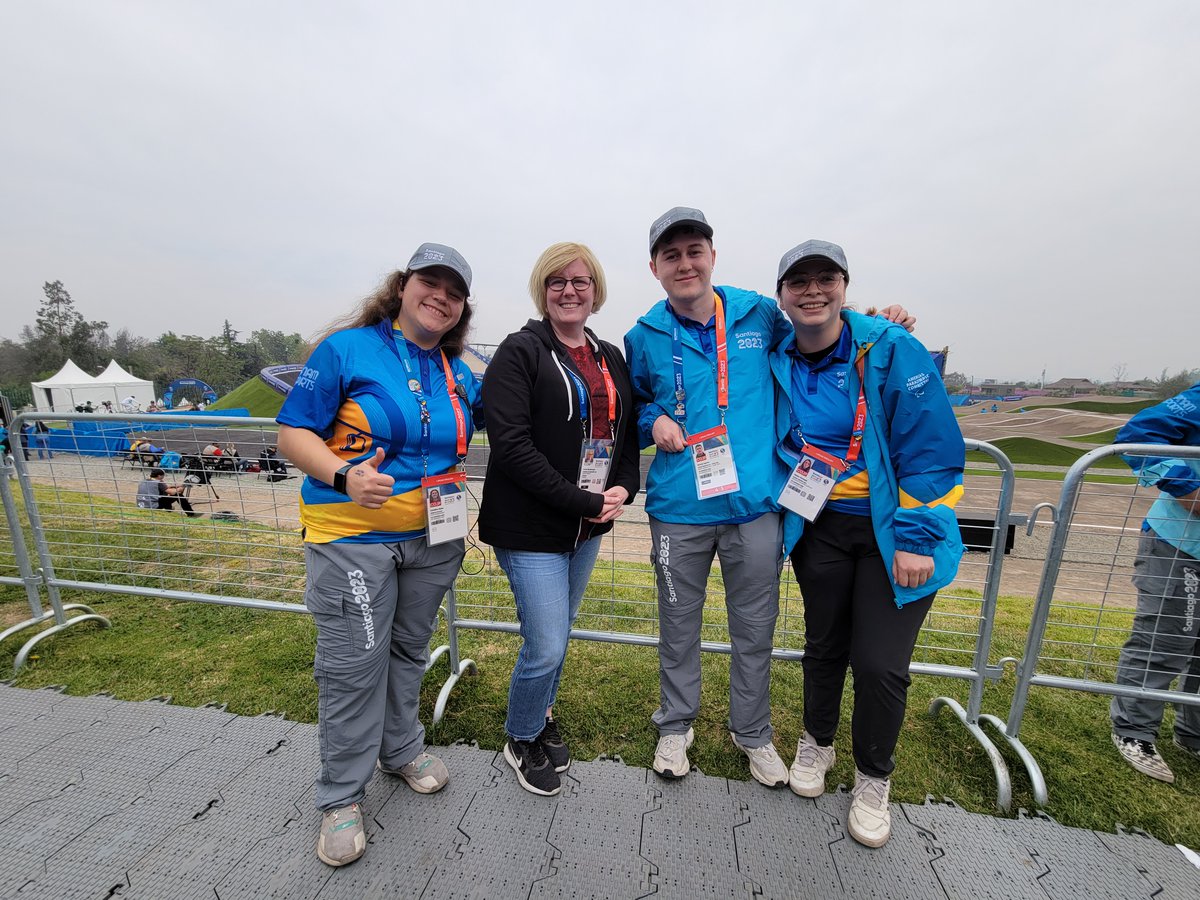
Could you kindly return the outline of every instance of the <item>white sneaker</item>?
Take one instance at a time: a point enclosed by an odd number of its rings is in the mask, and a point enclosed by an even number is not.
[[[691,770],[686,751],[694,743],[694,730],[690,727],[684,735],[665,735],[659,738],[653,763],[653,770],[660,775],[667,778],[681,778]]]
[[[769,787],[778,787],[788,783],[789,779],[788,771],[779,755],[773,743],[769,742],[761,747],[755,748],[747,748],[739,742],[736,736],[731,731],[731,737],[735,746],[747,756],[752,776],[759,782]]]
[[[825,792],[825,776],[835,763],[836,755],[832,745],[826,747],[820,746],[805,730],[798,743],[795,757],[789,771],[789,788],[798,795],[805,797],[817,797]]]
[[[851,804],[848,817],[848,831],[856,841],[869,847],[882,847],[890,838],[890,811],[888,803],[891,779],[867,776],[856,769],[856,779],[851,794]]]
[[[1168,783],[1175,783],[1175,775],[1157,750],[1156,745],[1152,742],[1134,738],[1125,738],[1112,731],[1111,738],[1123,758],[1135,769],[1152,778]]]

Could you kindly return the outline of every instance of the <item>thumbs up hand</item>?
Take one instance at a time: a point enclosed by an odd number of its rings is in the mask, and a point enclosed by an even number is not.
[[[353,502],[368,509],[379,509],[392,495],[392,487],[395,481],[393,477],[378,470],[386,455],[382,448],[377,448],[374,455],[351,469],[347,474],[346,484],[347,492]]]

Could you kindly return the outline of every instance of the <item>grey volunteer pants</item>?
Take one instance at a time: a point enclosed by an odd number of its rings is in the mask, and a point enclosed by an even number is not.
[[[741,744],[752,749],[772,742],[769,689],[774,629],[779,609],[779,578],[784,560],[782,552],[782,519],[778,513],[768,513],[748,523],[733,525],[682,525],[649,518],[652,540],[652,563],[656,572],[659,618],[660,707],[651,717],[661,735],[684,734],[699,713],[701,686],[700,646],[706,585],[714,556],[719,557],[725,590],[729,637],[732,648],[730,667],[729,728]]]
[[[318,628],[314,673],[319,695],[318,724],[320,767],[316,787],[316,807],[325,811],[361,801],[377,760],[394,769],[408,763],[424,749],[424,730],[418,718],[419,692],[440,601],[455,580],[464,551],[462,540],[430,547],[424,537],[401,542],[305,544],[307,575],[305,602]]]
[[[1138,592],[1137,609],[1131,634],[1120,654],[1116,677],[1117,684],[1165,690],[1181,675],[1179,691],[1193,694],[1200,693],[1200,615],[1196,605],[1200,599],[1200,562],[1157,537],[1153,532],[1143,532],[1135,561],[1133,582]],[[1156,742],[1164,711],[1164,702],[1134,697],[1114,697],[1109,707],[1114,732],[1122,737]],[[1174,735],[1185,746],[1200,749],[1200,706],[1177,704]]]

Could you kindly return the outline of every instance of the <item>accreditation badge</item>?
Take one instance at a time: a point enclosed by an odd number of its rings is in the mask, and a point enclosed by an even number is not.
[[[421,482],[427,519],[427,542],[430,546],[465,538],[468,530],[468,510],[465,472],[455,470],[439,475],[422,478]]]
[[[589,439],[582,442],[579,475],[577,486],[582,489],[594,493],[604,492],[612,460],[614,442],[610,439]]]
[[[838,475],[846,469],[845,463],[825,451],[806,443],[801,450],[800,458],[792,470],[778,499],[779,504],[811,522],[815,520],[827,502]]]
[[[706,499],[737,491],[739,483],[731,445],[726,426],[721,425],[688,437],[686,444],[690,449],[699,499]]]

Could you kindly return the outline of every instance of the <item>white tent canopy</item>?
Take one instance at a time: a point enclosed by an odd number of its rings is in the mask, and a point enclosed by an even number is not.
[[[89,401],[98,409],[104,401],[112,402],[114,409],[120,409],[124,401],[132,396],[134,402],[126,405],[139,409],[145,409],[155,398],[153,383],[130,374],[113,360],[99,377],[89,375],[69,359],[59,372],[43,381],[31,383],[35,406],[39,411],[56,412],[71,412]]]

